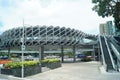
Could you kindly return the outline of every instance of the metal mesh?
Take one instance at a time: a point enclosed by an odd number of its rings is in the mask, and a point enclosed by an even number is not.
[[[24,32],[25,42],[24,44],[29,46],[44,45],[80,45],[82,43],[82,39],[87,37],[87,38],[91,37],[96,38],[96,36],[94,35],[85,34],[84,32],[78,30],[62,27],[61,29],[58,25],[57,27],[50,26],[46,27],[48,26],[28,26],[30,27],[25,27]],[[0,45],[6,47],[16,46],[20,46],[21,45],[21,41],[23,32],[23,28],[21,27],[17,28],[14,28],[10,30],[3,32],[1,36],[0,34]]]

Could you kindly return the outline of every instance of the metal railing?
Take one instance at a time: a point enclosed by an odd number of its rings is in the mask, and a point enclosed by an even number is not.
[[[102,59],[104,68],[106,69],[107,67],[105,60],[103,49],[101,40],[100,37],[102,36],[99,35],[98,37],[100,45],[100,47],[102,55]]]
[[[111,41],[110,45],[111,43],[111,47],[113,51],[120,62],[120,47],[116,42],[116,41],[113,37],[110,39]]]
[[[112,64],[113,68],[116,70],[115,64],[110,50],[107,39],[104,35],[105,42],[109,53]]]

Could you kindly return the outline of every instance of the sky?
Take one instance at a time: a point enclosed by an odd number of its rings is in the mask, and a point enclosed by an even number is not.
[[[52,26],[50,25],[64,27],[69,28],[73,28],[77,30],[80,30],[86,33],[91,34],[99,34],[99,24],[102,23],[106,23],[106,21],[109,21],[114,19],[111,17],[103,18],[98,16],[96,12],[92,11],[92,6],[93,8],[94,4],[92,4],[92,0],[0,0],[0,34],[6,30],[18,27],[22,27],[23,25],[23,18],[24,20],[24,24],[29,26],[30,25],[41,25]]]

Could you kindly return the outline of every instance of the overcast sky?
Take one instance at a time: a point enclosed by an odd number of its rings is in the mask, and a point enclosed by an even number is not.
[[[16,27],[23,26],[22,21],[24,17],[24,23],[27,25],[45,25],[50,26],[50,25],[63,27],[63,26],[68,28],[68,27],[77,29],[82,31],[86,33],[94,34],[98,34],[99,32],[99,25],[100,23],[104,23],[107,21],[113,20],[112,19],[111,17],[107,18],[102,18],[98,16],[96,12],[92,11],[92,7],[95,5],[91,3],[92,0],[0,0],[0,33],[1,33],[6,30]]]

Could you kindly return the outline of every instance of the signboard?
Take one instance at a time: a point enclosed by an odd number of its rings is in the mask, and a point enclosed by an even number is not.
[[[22,49],[21,47],[22,51],[25,51],[25,45],[22,45]]]

